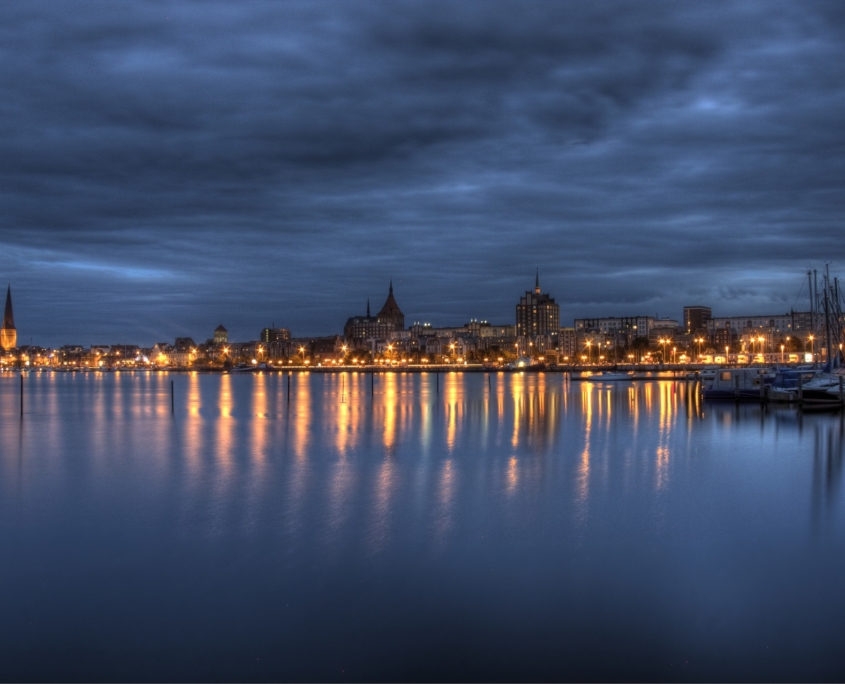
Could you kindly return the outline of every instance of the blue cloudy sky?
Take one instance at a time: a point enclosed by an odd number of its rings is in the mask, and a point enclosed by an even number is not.
[[[715,313],[780,312],[800,305],[802,276],[809,266],[845,271],[845,3],[838,2],[486,2],[179,2],[113,3],[4,2],[0,8],[0,278],[12,283],[21,343],[151,342],[184,334],[203,340],[222,321],[236,340],[253,339],[272,322],[301,335],[338,333],[348,315],[363,313],[368,295],[380,307],[391,277],[406,320],[458,325],[472,318],[511,323],[517,296],[533,284],[534,268],[560,305],[564,325],[578,315],[680,315],[683,304],[712,305]]]

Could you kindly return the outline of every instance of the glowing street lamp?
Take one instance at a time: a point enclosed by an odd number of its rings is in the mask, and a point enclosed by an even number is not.
[[[814,334],[813,336],[812,334],[808,336],[808,338],[811,343],[811,353],[813,360],[815,360],[814,349]]]
[[[659,338],[658,342],[662,347],[662,355],[661,357],[664,364],[666,361],[666,359],[665,355],[666,349],[665,345],[669,342],[669,339],[663,338]]]

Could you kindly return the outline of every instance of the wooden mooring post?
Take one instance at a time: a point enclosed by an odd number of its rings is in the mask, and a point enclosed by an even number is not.
[[[173,415],[175,411],[175,397],[174,382],[175,381],[171,380],[171,414]]]

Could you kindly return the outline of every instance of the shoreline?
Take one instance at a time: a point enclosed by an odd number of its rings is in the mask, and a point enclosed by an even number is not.
[[[486,374],[513,373],[547,373],[560,374],[616,372],[689,374],[708,369],[743,367],[772,368],[777,366],[769,364],[746,366],[718,364],[627,364],[592,366],[557,366],[514,368],[506,368],[477,365],[408,365],[388,367],[382,366],[308,366],[225,368],[197,368],[183,367],[161,368],[63,368],[47,367],[25,368],[4,368],[0,373],[20,373],[166,373],[183,374],[187,373],[210,374],[283,374],[306,373],[326,374],[345,373],[376,374],[403,373],[422,374],[457,373],[482,373]],[[792,367],[789,363],[778,367]]]

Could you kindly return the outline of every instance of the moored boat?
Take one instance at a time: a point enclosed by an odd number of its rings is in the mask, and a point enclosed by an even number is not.
[[[751,368],[735,368],[731,369],[721,369],[717,371],[711,384],[706,387],[701,391],[705,400],[746,401],[765,401],[766,396],[763,376],[761,369]]]
[[[634,373],[628,373],[608,371],[586,375],[573,375],[571,379],[575,381],[608,382],[630,381],[635,379]]]

